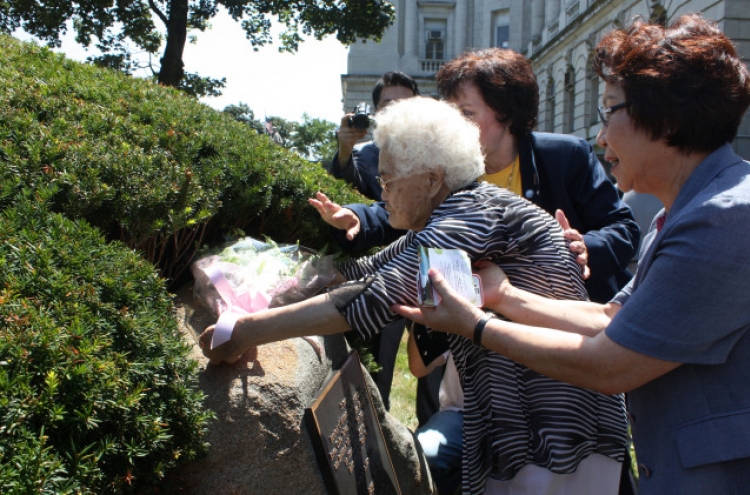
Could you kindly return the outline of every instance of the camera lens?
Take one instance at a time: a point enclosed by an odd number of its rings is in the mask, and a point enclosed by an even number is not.
[[[360,129],[368,129],[370,122],[369,116],[365,114],[357,114],[349,118],[348,122],[348,126],[353,128]]]
[[[370,124],[370,117],[372,114],[372,110],[370,106],[365,102],[361,102],[354,108],[353,112],[353,116],[349,118],[348,122],[348,126],[353,128],[360,129],[367,129]]]

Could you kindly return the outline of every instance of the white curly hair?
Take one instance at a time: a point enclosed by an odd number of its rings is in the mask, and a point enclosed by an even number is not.
[[[373,134],[374,141],[383,154],[388,152],[400,175],[410,175],[443,169],[445,174],[445,184],[452,191],[465,187],[484,173],[484,156],[479,140],[479,128],[464,116],[456,106],[433,98],[417,96],[393,102],[375,116],[376,125]]]

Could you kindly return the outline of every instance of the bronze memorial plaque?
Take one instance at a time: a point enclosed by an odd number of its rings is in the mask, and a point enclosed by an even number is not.
[[[329,493],[344,495],[401,494],[395,473],[365,381],[357,352],[352,352],[340,370],[336,371],[312,405],[304,411],[318,459]]]

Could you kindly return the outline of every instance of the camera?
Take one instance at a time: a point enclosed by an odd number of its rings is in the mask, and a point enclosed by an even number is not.
[[[372,111],[372,107],[365,102],[360,102],[354,109],[352,113],[355,114],[348,119],[348,126],[357,129],[366,129],[370,126]]]

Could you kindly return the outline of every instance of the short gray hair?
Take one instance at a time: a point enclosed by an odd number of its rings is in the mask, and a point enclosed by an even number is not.
[[[479,140],[479,129],[475,124],[464,117],[458,108],[451,104],[428,97],[414,97],[393,102],[375,116],[376,126],[373,135],[375,143],[383,152],[387,152],[393,159],[399,174],[408,175],[442,169],[445,173],[445,183],[451,191],[465,187],[484,173],[484,157]]]

